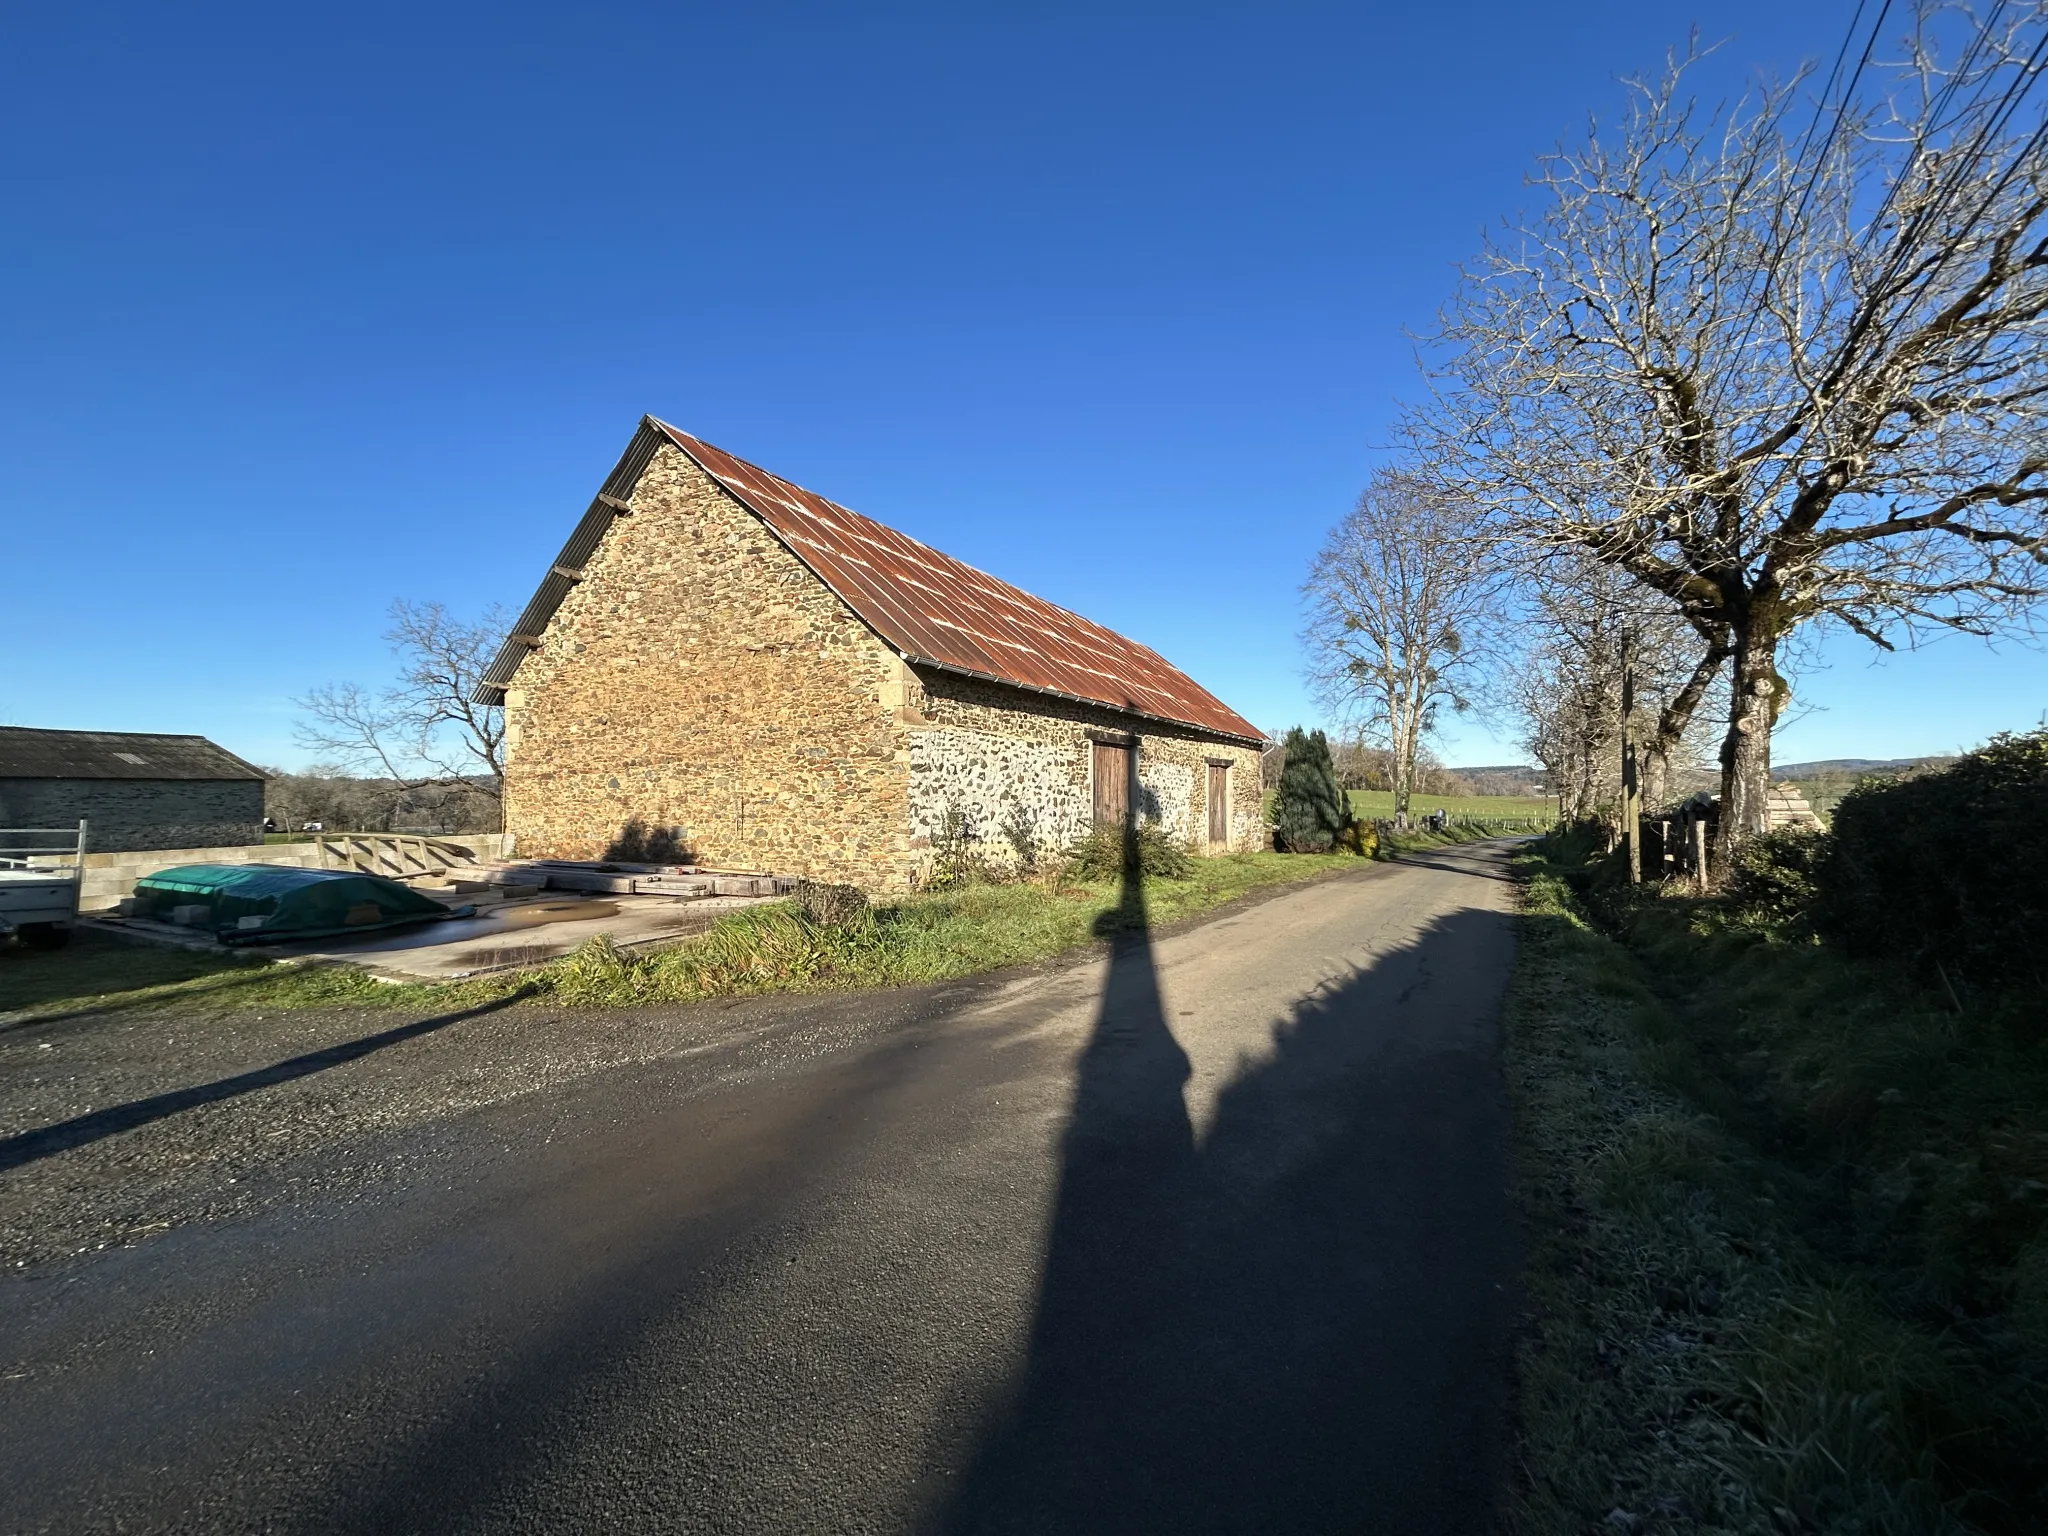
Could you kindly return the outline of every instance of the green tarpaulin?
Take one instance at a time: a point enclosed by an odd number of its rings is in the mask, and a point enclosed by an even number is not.
[[[198,926],[209,928],[226,943],[350,934],[455,915],[459,912],[392,879],[354,872],[252,864],[248,865],[186,865],[163,870],[137,881],[134,893],[136,916],[170,921],[177,907],[206,906],[211,916]]]

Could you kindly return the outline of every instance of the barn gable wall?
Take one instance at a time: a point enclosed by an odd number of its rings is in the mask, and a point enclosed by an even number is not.
[[[785,546],[676,448],[664,445],[650,462],[633,496],[633,514],[616,519],[507,692],[506,824],[524,855],[580,858],[668,855],[673,845],[711,866],[764,869],[884,887],[906,884],[912,864],[907,817],[909,761],[902,664]]]

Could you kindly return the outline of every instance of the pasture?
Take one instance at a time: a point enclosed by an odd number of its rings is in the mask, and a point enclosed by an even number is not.
[[[1556,801],[1539,796],[1439,796],[1416,794],[1410,798],[1410,815],[1421,816],[1440,809],[1447,810],[1453,817],[1492,818],[1541,818],[1547,823],[1556,817]],[[1351,790],[1348,795],[1355,815],[1364,820],[1389,820],[1394,813],[1394,797],[1391,791]]]

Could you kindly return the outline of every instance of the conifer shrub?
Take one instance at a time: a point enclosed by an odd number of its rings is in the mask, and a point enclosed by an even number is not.
[[[1322,731],[1305,732],[1298,727],[1290,730],[1285,740],[1285,756],[1275,804],[1275,836],[1281,851],[1300,853],[1330,852],[1338,837],[1353,821],[1353,813],[1336,777],[1326,737]]]

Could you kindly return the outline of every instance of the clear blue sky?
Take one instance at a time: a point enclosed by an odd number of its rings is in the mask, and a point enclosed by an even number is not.
[[[15,11],[0,60],[0,606],[0,720],[30,725],[203,732],[255,760],[296,765],[290,697],[316,682],[383,677],[382,611],[394,596],[519,606],[646,411],[1155,646],[1262,725],[1314,718],[1299,677],[1296,588],[1309,554],[1365,478],[1414,368],[1408,331],[1426,327],[1483,225],[1516,207],[1532,156],[1616,101],[1615,74],[1649,68],[1698,21],[1728,81],[1750,66],[1834,54],[1851,5],[1626,3],[1557,5],[859,7],[49,6]],[[2038,718],[2048,695],[2041,654],[1962,641],[1869,669],[1860,650],[1836,645],[1802,691],[1823,708],[1786,731],[1780,757],[1941,751]],[[1519,758],[1474,726],[1447,744],[1453,762]]]

